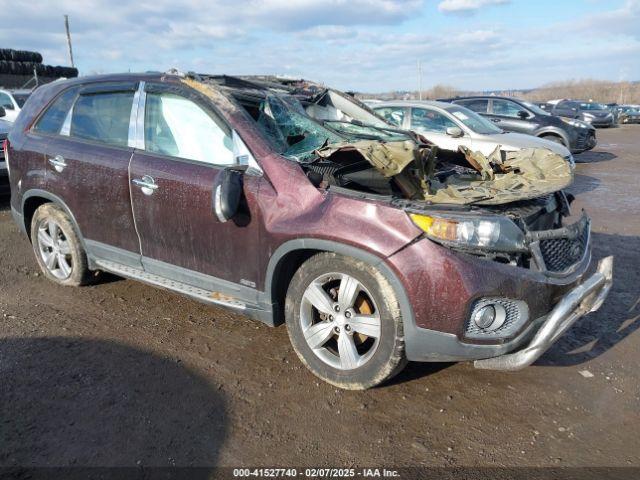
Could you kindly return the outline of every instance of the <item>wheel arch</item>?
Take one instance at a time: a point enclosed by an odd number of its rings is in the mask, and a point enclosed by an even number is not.
[[[85,241],[74,215],[64,201],[59,197],[47,191],[36,189],[26,191],[22,198],[22,212],[25,231],[31,241],[31,222],[36,210],[43,204],[52,203],[62,208],[65,213],[69,218],[79,238],[83,248],[87,251]]]
[[[273,306],[273,317],[274,325],[278,325],[284,322],[284,300],[289,285],[293,276],[300,266],[309,258],[317,253],[330,252],[352,257],[365,262],[379,269],[392,286],[399,302],[404,324],[414,324],[414,317],[412,308],[403,284],[382,257],[360,248],[328,240],[309,238],[302,238],[288,241],[278,247],[271,257],[268,264],[265,285],[265,292]]]
[[[545,128],[536,132],[536,137],[543,138],[547,136],[555,136],[561,138],[563,142],[565,147],[570,150],[571,148],[571,143],[568,137],[565,132],[561,131],[560,129],[550,128]]]

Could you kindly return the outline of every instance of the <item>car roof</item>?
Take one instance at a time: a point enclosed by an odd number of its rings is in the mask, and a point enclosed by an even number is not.
[[[422,100],[391,100],[389,101],[384,101],[378,102],[371,106],[371,108],[377,109],[379,108],[393,106],[420,107],[429,106],[434,107],[445,110],[451,108],[453,105],[450,103],[440,101]]]
[[[519,98],[515,97],[502,96],[492,95],[474,95],[470,96],[460,96],[454,97],[447,99],[438,99],[446,102],[452,102],[457,100],[474,99],[496,99],[509,100],[519,102],[523,102],[523,100]]]

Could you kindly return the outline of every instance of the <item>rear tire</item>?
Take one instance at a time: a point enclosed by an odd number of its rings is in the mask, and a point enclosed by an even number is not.
[[[78,286],[90,283],[91,273],[88,267],[87,257],[79,237],[70,219],[63,209],[57,205],[48,203],[39,207],[34,213],[31,224],[31,240],[37,262],[45,277],[58,284],[68,286]]]
[[[285,312],[287,327],[292,345],[301,360],[316,376],[333,385],[344,389],[355,390],[368,389],[388,380],[401,371],[406,364],[402,317],[395,291],[380,271],[365,262],[333,253],[325,252],[313,256],[302,265],[291,280],[286,298]]]

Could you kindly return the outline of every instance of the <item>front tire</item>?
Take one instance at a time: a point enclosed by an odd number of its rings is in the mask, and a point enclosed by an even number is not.
[[[564,146],[568,148],[568,147],[565,143],[562,138],[556,135],[548,135],[540,137],[542,138]]]
[[[86,254],[76,231],[70,219],[61,207],[51,203],[42,205],[35,211],[31,224],[31,240],[37,262],[45,277],[58,284],[68,286],[79,286],[89,283],[90,275]]]
[[[369,264],[346,256],[326,252],[315,255],[305,262],[293,276],[287,293],[285,311],[287,327],[292,345],[302,362],[318,377],[331,384],[344,389],[361,390],[373,387],[392,378],[406,365],[402,318],[395,292],[381,272]]]

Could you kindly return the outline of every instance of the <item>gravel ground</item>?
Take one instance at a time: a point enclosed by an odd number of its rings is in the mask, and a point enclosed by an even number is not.
[[[578,466],[640,466],[640,373],[640,187],[640,125],[598,131],[599,145],[595,150],[578,156],[575,211],[585,207],[593,218],[594,258],[615,254],[615,285],[602,310],[581,320],[533,366],[519,373],[478,372],[469,364],[412,364],[389,385],[364,392],[343,392],[319,381],[302,367],[289,344],[285,327],[272,329],[240,316],[135,282],[111,277],[94,286],[77,289],[60,287],[46,281],[38,272],[30,246],[12,222],[7,199],[0,202],[0,466],[150,466],[187,465],[254,466]]]

